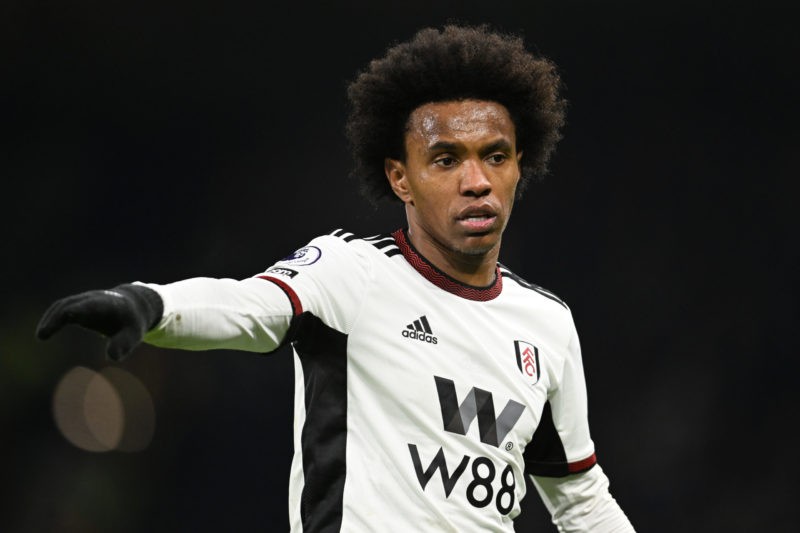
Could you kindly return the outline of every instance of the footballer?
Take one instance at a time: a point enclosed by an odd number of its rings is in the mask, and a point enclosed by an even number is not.
[[[266,353],[291,344],[295,363],[295,448],[289,484],[290,521],[293,532],[512,531],[529,476],[560,531],[602,533],[634,531],[632,525],[609,491],[609,481],[597,461],[587,416],[587,398],[579,339],[568,306],[554,294],[523,279],[499,262],[502,238],[516,200],[530,179],[544,175],[564,122],[565,103],[555,65],[525,49],[522,39],[480,27],[451,25],[424,29],[369,64],[348,87],[350,110],[346,128],[363,191],[369,199],[392,198],[405,211],[407,226],[363,237],[340,228],[320,236],[246,280],[195,278],[168,284],[134,283],[73,295],[55,302],[42,318],[36,334],[44,340],[65,325],[76,324],[109,336],[108,356],[121,361],[142,341],[158,346],[190,350],[229,349]]]

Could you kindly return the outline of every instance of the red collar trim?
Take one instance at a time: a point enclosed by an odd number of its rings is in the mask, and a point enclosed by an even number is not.
[[[431,283],[446,291],[463,298],[476,301],[490,301],[499,296],[502,290],[502,277],[498,268],[496,267],[495,281],[491,285],[484,287],[477,287],[465,284],[456,280],[440,270],[432,264],[415,249],[408,239],[405,230],[399,229],[391,233],[402,254],[409,264]]]

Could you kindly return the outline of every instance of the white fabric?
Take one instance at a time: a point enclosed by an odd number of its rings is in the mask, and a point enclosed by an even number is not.
[[[288,330],[292,314],[292,308],[285,294],[275,285],[260,279],[247,279],[240,281],[229,279],[193,278],[165,285],[140,283],[158,292],[164,303],[163,317],[159,324],[145,336],[144,341],[157,346],[190,350],[232,349],[256,352],[271,352],[278,346]]]
[[[389,256],[397,247],[372,244],[376,241],[325,236],[314,239],[300,255],[279,262],[262,274],[277,279],[297,295],[303,310],[319,318],[327,327],[346,336],[347,406],[346,476],[342,506],[342,531],[511,531],[525,491],[523,453],[539,424],[545,402],[551,403],[554,424],[568,463],[584,461],[595,453],[589,431],[580,348],[572,317],[565,305],[505,276],[502,293],[490,301],[474,301],[441,289],[423,276],[399,253]],[[239,281],[198,278],[165,285],[146,284],[164,298],[164,318],[145,340],[159,346],[199,350],[219,347],[269,353],[281,343],[290,325],[293,310],[286,292],[273,282],[256,278]],[[554,480],[534,478],[543,498],[562,531],[630,531],[601,525],[628,522],[608,491],[607,481],[597,465],[588,472]],[[457,404],[463,408],[470,393],[490,392],[495,420],[508,407],[521,403],[522,412],[496,446],[482,441],[479,419],[473,416],[464,434],[445,430],[437,378],[453,383]],[[293,531],[302,531],[300,504],[304,479],[301,439],[306,413],[303,368],[296,352],[295,452],[290,483],[290,517]],[[537,347],[541,362],[536,383],[521,373],[515,355],[515,340]],[[447,495],[442,468],[433,471],[423,488],[419,475],[427,475],[438,453],[442,454],[450,477],[458,477]],[[431,330],[422,340],[404,336],[424,316]],[[479,486],[482,478],[490,478],[491,497]],[[513,499],[502,491],[513,483]]]
[[[598,464],[587,472],[560,478],[550,478],[538,476],[531,476],[533,483],[550,513],[559,532],[626,533],[634,532],[634,529],[609,491],[609,480]]]

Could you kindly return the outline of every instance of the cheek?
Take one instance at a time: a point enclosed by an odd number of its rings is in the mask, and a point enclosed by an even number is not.
[[[515,183],[513,187],[510,188],[509,193],[509,197],[512,202],[516,199],[518,183]]]
[[[411,204],[415,206],[420,217],[429,221],[439,220],[448,218],[450,215],[452,200],[457,197],[457,193],[447,190],[448,185],[441,180],[433,179],[425,180],[424,178],[417,182],[413,190],[412,199]]]
[[[520,177],[517,173],[517,175],[511,178],[508,182],[506,188],[506,196],[513,202],[514,198],[516,198],[516,192],[519,185]]]
[[[427,173],[419,173],[409,180],[409,191],[413,200],[416,200],[416,203],[428,203],[437,196],[438,183],[434,178]]]

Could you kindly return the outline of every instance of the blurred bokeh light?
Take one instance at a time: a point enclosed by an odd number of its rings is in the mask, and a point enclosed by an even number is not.
[[[64,437],[72,444],[80,449],[92,452],[105,452],[116,450],[132,452],[145,449],[152,439],[155,426],[155,412],[150,395],[138,379],[128,372],[119,368],[110,367],[98,372],[82,366],[76,366],[68,371],[60,380],[53,395],[53,413],[56,425]]]

